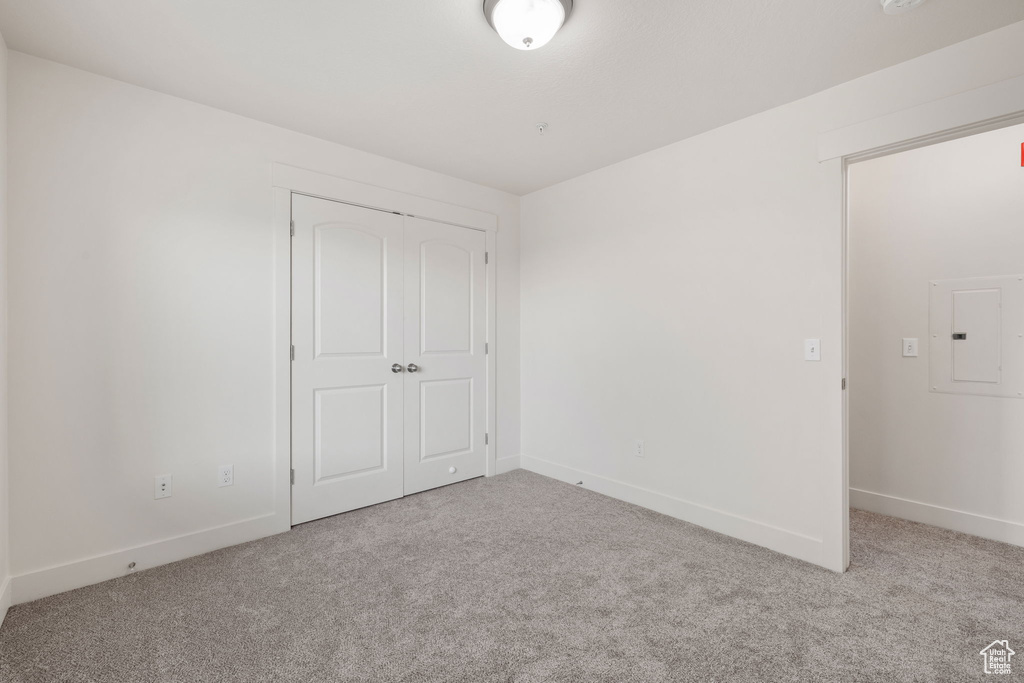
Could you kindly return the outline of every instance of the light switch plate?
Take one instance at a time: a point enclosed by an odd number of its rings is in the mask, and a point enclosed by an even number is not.
[[[820,339],[805,339],[805,361],[820,361],[821,359]]]
[[[918,357],[919,342],[918,338],[902,338],[902,357]]]

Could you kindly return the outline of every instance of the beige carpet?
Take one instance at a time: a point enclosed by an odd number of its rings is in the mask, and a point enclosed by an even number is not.
[[[1020,654],[1009,680],[1024,678],[1024,549],[866,513],[852,515],[852,571],[839,575],[603,496],[522,471],[476,480],[297,527],[291,532],[12,608],[0,632],[0,682],[302,681],[502,681],[984,681],[979,651],[993,639],[1007,639]]]

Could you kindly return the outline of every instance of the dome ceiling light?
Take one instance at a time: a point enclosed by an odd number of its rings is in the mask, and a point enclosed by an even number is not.
[[[490,25],[507,44],[519,50],[535,50],[547,44],[555,35],[569,16],[573,5],[573,0],[484,0],[483,7],[484,13]]]
[[[907,12],[921,5],[926,0],[881,0],[881,4],[886,14],[899,14]]]

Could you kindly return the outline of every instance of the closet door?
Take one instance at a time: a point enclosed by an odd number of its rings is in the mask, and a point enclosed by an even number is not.
[[[405,471],[404,491],[406,495],[485,474],[486,384],[486,306],[485,233],[414,218],[405,219]]]
[[[292,341],[295,349],[292,367],[292,465],[295,473],[292,494],[292,524],[296,524],[403,496],[403,219],[399,215],[293,194],[292,287]]]

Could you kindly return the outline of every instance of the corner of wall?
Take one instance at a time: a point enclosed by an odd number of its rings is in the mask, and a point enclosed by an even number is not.
[[[7,259],[7,78],[7,46],[0,34],[0,626],[2,624],[11,601],[12,594],[10,576],[9,545],[9,488],[7,410],[7,300],[8,296],[7,281],[8,276]]]

